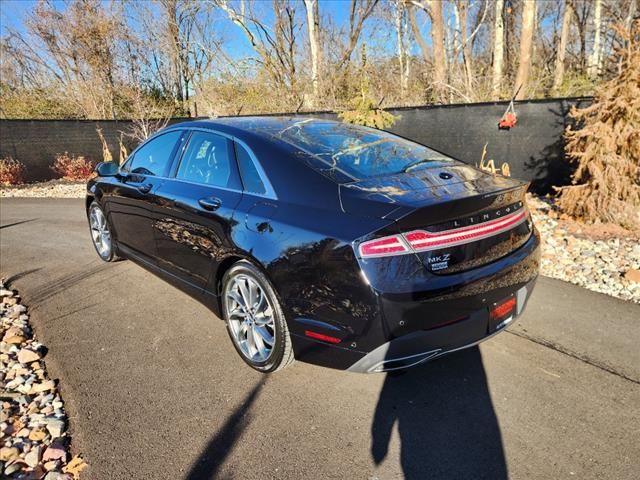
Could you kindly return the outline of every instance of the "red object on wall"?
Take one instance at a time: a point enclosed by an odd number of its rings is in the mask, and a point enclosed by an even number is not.
[[[515,126],[517,122],[517,117],[515,113],[516,112],[507,112],[503,117],[498,124],[498,128],[501,129],[505,129],[507,130]]]
[[[517,123],[517,116],[515,111],[514,102],[523,84],[520,84],[516,90],[503,116],[498,124],[498,128],[504,130],[508,130],[514,127]]]

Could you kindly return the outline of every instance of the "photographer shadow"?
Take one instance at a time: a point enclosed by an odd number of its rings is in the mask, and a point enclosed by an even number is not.
[[[507,479],[507,471],[500,430],[488,389],[486,376],[478,346],[448,355],[437,361],[413,368],[399,374],[393,372],[387,373],[378,401],[372,425],[371,455],[377,466],[387,457],[393,427],[396,422],[400,439],[401,465],[405,479],[472,478]]]

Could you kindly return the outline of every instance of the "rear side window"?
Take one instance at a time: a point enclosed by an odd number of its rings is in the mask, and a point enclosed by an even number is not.
[[[172,153],[177,142],[182,134],[182,131],[173,131],[154,138],[137,150],[127,169],[132,173],[155,176],[165,176],[167,168],[171,160]]]
[[[257,194],[266,194],[266,188],[256,168],[255,164],[246,149],[237,143],[235,143],[236,156],[245,192]]]
[[[233,168],[230,155],[232,142],[225,137],[211,133],[195,131],[190,138],[188,146],[180,163],[176,177],[183,180],[208,185],[239,190],[241,188],[237,173]]]

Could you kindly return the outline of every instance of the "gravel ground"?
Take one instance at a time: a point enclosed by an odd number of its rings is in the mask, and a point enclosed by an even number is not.
[[[640,242],[636,234],[611,225],[588,226],[565,219],[557,212],[552,201],[529,195],[528,201],[535,223],[541,234],[543,245],[543,250],[541,270],[542,275],[566,281],[594,291],[610,295],[622,299],[640,303]]]
[[[78,477],[81,471],[86,465],[80,457],[71,458],[69,451],[69,438],[66,428],[67,419],[63,403],[54,381],[48,377],[43,358],[47,349],[33,338],[26,307],[20,303],[20,297],[0,281],[0,399],[2,403],[0,422],[0,472],[4,478],[39,480],[71,480]]]
[[[62,180],[51,180],[51,181],[13,186],[0,186],[0,198],[5,197],[20,197],[43,198],[84,198],[86,191],[86,182],[74,182]]]
[[[551,200],[529,195],[528,200],[535,222],[541,233],[543,240],[543,255],[541,273],[546,276],[570,282],[594,291],[610,295],[622,299],[640,303],[640,240],[638,236],[615,226],[601,226],[591,227],[579,224],[561,216],[556,210]],[[86,186],[85,182],[71,182],[60,180],[53,180],[48,182],[10,187],[0,187],[0,197],[40,197],[63,198],[84,198]]]

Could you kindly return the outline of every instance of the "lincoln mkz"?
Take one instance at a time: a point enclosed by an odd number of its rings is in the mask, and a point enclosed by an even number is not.
[[[423,145],[383,131],[325,120],[295,117],[246,117],[183,122],[162,130],[138,147],[120,168],[113,162],[98,164],[96,177],[89,181],[86,207],[93,243],[102,260],[131,259],[203,303],[223,320],[236,351],[247,364],[262,372],[276,371],[296,360],[358,372],[377,372],[403,369],[473,345],[501,331],[521,313],[531,293],[538,273],[540,241],[525,202],[526,183],[486,173]]]

